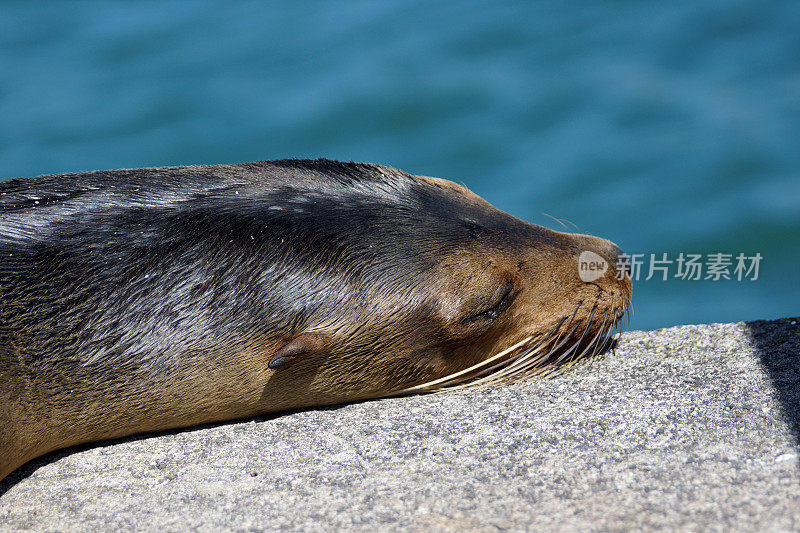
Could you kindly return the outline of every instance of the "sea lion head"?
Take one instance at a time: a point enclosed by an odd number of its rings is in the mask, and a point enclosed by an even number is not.
[[[601,238],[557,232],[528,223],[499,210],[465,188],[450,181],[413,175],[383,166],[318,160],[288,160],[235,165],[119,170],[5,181],[0,188],[0,325],[0,479],[27,460],[52,450],[84,442],[280,411],[420,391],[503,382],[533,375],[600,351],[626,311],[631,295],[630,277],[615,275],[620,248]]]
[[[351,165],[318,162],[310,170],[320,173],[316,191],[309,190],[298,183],[281,193],[271,192],[267,209],[284,215],[271,240],[288,260],[281,272],[310,293],[282,291],[295,306],[300,301],[292,330],[275,341],[269,352],[272,373],[268,387],[279,387],[297,404],[299,382],[303,397],[329,402],[516,379],[541,372],[600,351],[626,312],[632,292],[630,276],[617,270],[622,252],[615,244],[597,237],[555,231],[523,221],[496,208],[461,185],[446,180],[412,175],[379,165]],[[287,169],[294,171],[296,162],[285,162]]]

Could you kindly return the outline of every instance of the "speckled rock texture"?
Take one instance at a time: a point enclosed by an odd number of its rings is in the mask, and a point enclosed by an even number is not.
[[[25,466],[0,483],[0,531],[47,531],[127,529],[160,531],[203,530],[357,530],[361,531],[630,530],[800,530],[800,318],[776,321],[688,326],[624,334],[614,353],[553,378],[492,389],[390,399],[286,414],[57,452]]]

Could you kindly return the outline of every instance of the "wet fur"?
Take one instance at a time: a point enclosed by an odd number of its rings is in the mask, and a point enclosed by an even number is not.
[[[612,260],[618,250],[604,240],[544,230],[503,213],[464,188],[449,181],[411,175],[383,166],[322,160],[287,160],[249,164],[124,170],[46,176],[0,183],[0,479],[25,461],[54,449],[84,442],[283,410],[385,395],[463,369],[537,331],[547,331],[582,299],[593,298],[621,316],[630,296],[630,283],[612,291],[585,287],[575,277],[571,261],[582,249],[597,249]],[[474,312],[486,306],[505,283],[514,285],[507,312],[489,325],[471,323]],[[544,279],[535,295],[528,279]]]

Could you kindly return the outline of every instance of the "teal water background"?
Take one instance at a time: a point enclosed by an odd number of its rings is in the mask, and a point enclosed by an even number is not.
[[[111,168],[248,161],[289,157],[322,157],[376,162],[462,182],[497,206],[527,220],[556,229],[562,227],[547,215],[567,220],[585,232],[613,239],[629,253],[759,253],[763,256],[757,281],[691,281],[672,278],[635,281],[632,328],[645,329],[684,323],[731,321],[798,315],[800,252],[800,2],[679,2],[345,2],[161,2],[0,2],[0,176],[6,178]]]

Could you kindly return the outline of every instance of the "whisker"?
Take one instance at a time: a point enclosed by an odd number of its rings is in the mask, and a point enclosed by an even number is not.
[[[581,360],[586,354],[590,349],[594,349],[595,345],[602,337],[604,332],[601,328],[594,337],[586,346],[582,352],[576,358],[571,358],[569,362],[571,363],[577,360]],[[577,347],[580,343],[576,343]]]
[[[468,388],[479,388],[497,383],[499,378],[499,372],[494,372],[485,377],[473,381],[457,383],[447,388],[446,390],[454,390]],[[541,346],[532,351],[526,352],[526,356],[535,354],[541,348]],[[502,370],[506,370],[504,366]]]
[[[589,356],[590,360],[596,355],[598,348],[604,344],[603,340],[609,331],[606,327],[607,319],[612,307],[611,306],[606,310],[606,312],[604,316],[602,325],[601,325],[595,338],[587,347],[587,349],[591,348],[592,350]],[[585,350],[584,353],[577,357],[572,359],[570,363],[581,360],[585,354]],[[613,294],[612,296],[612,305],[613,307]]]
[[[571,221],[567,219],[561,219],[544,212],[540,214],[547,216],[562,225],[567,231],[571,231],[569,227],[565,223],[565,221],[575,228],[576,231],[581,232],[580,228],[576,224]]]
[[[606,320],[604,317],[604,321],[600,331],[603,332],[602,336],[595,346],[595,348],[588,357],[589,361],[594,361],[599,354],[610,345],[614,344],[613,335],[619,322],[619,317],[617,317],[614,301],[614,295],[612,292],[612,301],[608,311],[610,312],[613,310],[613,322],[606,327]]]
[[[525,348],[522,353],[503,359],[507,355],[517,349],[522,347],[534,337],[529,337],[496,355],[470,367],[429,382],[392,393],[392,395],[398,395],[435,389],[438,391],[451,390],[488,384],[489,380],[494,383],[497,372],[491,373],[493,370],[502,369],[522,360],[526,361],[531,358],[546,345],[554,333],[558,332],[567,317],[563,317],[558,323],[533,345]],[[572,322],[583,301],[580,301],[569,318],[568,325]],[[485,379],[481,377],[490,373]],[[488,368],[490,363],[496,363]]]
[[[521,358],[527,357],[531,353],[535,352],[547,341],[549,336],[556,331],[557,331],[566,318],[565,317],[545,335],[532,346],[525,348],[525,351],[517,355],[509,357],[510,358],[501,361],[490,368],[482,369],[475,375],[466,379],[478,378],[495,369],[499,368],[503,368],[517,361]],[[455,383],[460,383],[464,381],[462,378]],[[459,373],[451,374],[451,378],[459,374]],[[489,362],[490,360],[485,361]]]
[[[587,321],[586,327],[580,337],[573,346],[573,348],[581,343],[585,337],[588,332],[593,320],[594,315],[597,309],[597,304],[595,304],[592,309],[591,313]],[[557,365],[563,361],[567,355],[568,356],[572,349],[570,349],[559,357],[553,364]]]
[[[581,325],[581,320],[578,320],[573,328],[564,335],[563,332],[554,340],[553,344],[557,344],[553,348],[537,357],[533,357],[534,353],[511,368],[504,369],[504,372],[497,375],[498,381],[506,382],[519,376],[524,376],[529,370],[536,370],[542,362],[547,360],[552,354],[557,353],[560,348],[567,342],[575,331]],[[571,319],[567,327],[572,323]],[[561,339],[563,334],[563,341]]]
[[[594,338],[587,344],[582,352],[578,354],[578,349],[583,345],[583,341],[588,331],[592,321],[587,324],[587,327],[578,339],[563,353],[559,357],[553,365],[549,368],[544,369],[539,373],[543,376],[549,376],[562,373],[581,361],[585,360],[587,351],[592,350],[592,358],[605,344],[603,340],[616,324],[611,324],[607,327],[608,318],[615,304],[612,299],[612,304],[606,311],[604,315],[603,323]],[[552,353],[556,353],[560,346],[555,348]],[[592,320],[596,305],[590,318]],[[518,378],[525,378],[524,374]]]
[[[600,317],[596,317],[600,301],[595,301],[587,319],[577,319],[577,313],[585,302],[580,300],[570,316],[562,318],[547,332],[537,339],[535,335],[531,335],[485,360],[437,379],[387,394],[391,396],[427,392],[439,392],[486,387],[503,383],[515,382],[525,378],[550,376],[565,371],[585,359],[592,361],[610,345],[613,354],[616,339],[630,323],[630,313],[625,313],[631,301],[612,292],[610,304],[604,311],[602,321],[597,328]],[[596,326],[596,333],[590,338],[590,333]]]
[[[403,394],[417,391],[421,391],[451,380],[456,377],[466,374],[489,363],[498,359],[519,348],[532,339],[534,337],[530,336],[502,351],[496,355],[488,359],[462,370],[435,380],[411,387],[390,394],[392,395]]]
[[[493,384],[502,381],[507,377],[509,373],[515,373],[519,365],[524,365],[528,363],[532,360],[534,363],[539,362],[550,354],[550,351],[545,352],[538,357],[534,357],[546,346],[541,343],[526,351],[509,362],[504,362],[496,367],[502,367],[497,371],[479,380],[459,385],[458,388],[476,387]]]
[[[564,333],[559,333],[552,343],[558,345],[538,357],[534,357],[537,351],[529,350],[511,364],[507,366],[501,371],[492,376],[498,381],[502,381],[511,375],[515,375],[520,372],[536,366],[560,348],[579,326],[582,321],[578,320],[574,327],[564,336],[564,340],[558,343]],[[581,301],[571,315],[565,329],[571,324],[584,301]],[[563,318],[562,320],[559,324],[563,322]]]
[[[547,213],[543,212],[541,214],[546,216],[557,222],[567,230],[569,231],[570,229],[562,220],[555,217]]]
[[[475,384],[477,386],[491,385],[493,384],[515,380],[516,376],[523,376],[530,370],[536,370],[543,361],[545,361],[567,341],[581,323],[579,319],[575,326],[564,336],[564,340],[559,343],[559,341],[564,334],[563,330],[555,339],[552,344],[557,344],[556,348],[552,348],[546,352],[537,354],[538,349],[530,349],[514,359],[497,372]],[[585,301],[581,300],[578,304],[570,317],[565,328],[566,330],[571,325],[578,311]],[[473,383],[465,384],[464,388],[471,386]],[[548,335],[552,334],[553,330],[551,330]],[[559,324],[564,323],[562,319]]]
[[[485,378],[460,385],[456,388],[467,388],[491,385],[505,380],[503,378],[510,372],[522,365],[526,366],[531,365],[535,365],[544,360],[552,353],[552,349],[537,356],[541,349],[547,346],[546,341],[549,341],[552,334],[558,331],[566,318],[565,317],[541,339],[535,345],[528,348],[520,354],[492,367],[501,369],[491,374]],[[580,301],[570,317],[566,327],[568,328],[575,316],[583,301]],[[562,332],[556,337],[554,342],[561,338]],[[580,321],[578,322],[571,332],[577,327]]]

